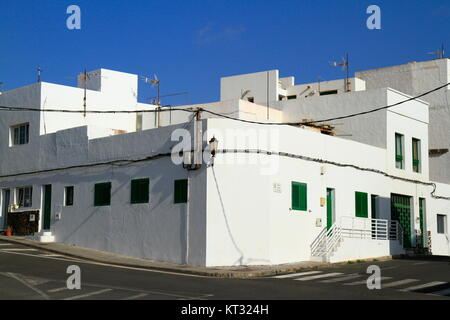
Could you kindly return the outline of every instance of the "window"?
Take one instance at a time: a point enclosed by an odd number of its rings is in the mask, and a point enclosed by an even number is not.
[[[289,95],[291,96],[287,96],[287,98],[288,100],[297,99],[297,95]]]
[[[380,218],[378,212],[378,196],[376,195],[371,195],[371,218],[374,219],[378,219]]]
[[[248,97],[248,101],[252,103],[254,103],[254,97]]]
[[[140,112],[136,114],[136,131],[142,131],[143,116],[142,112]]]
[[[437,217],[437,233],[440,234],[446,234],[447,232],[447,217],[446,215],[438,214]]]
[[[413,138],[412,141],[412,161],[413,171],[419,173],[420,171],[420,140],[418,139]]]
[[[396,168],[400,169],[404,169],[404,160],[403,153],[404,155],[403,148],[403,135],[396,133],[395,136],[395,154]]]
[[[184,179],[180,180],[175,180],[174,185],[174,202],[175,204],[182,203],[186,203],[188,199],[188,181],[187,179]]]
[[[64,202],[65,206],[73,206],[74,200],[74,187],[72,186],[67,186],[66,188],[65,186],[65,191]]]
[[[320,97],[321,96],[326,95],[330,95],[337,94],[338,92],[338,90],[331,90],[327,91],[323,91],[319,92]]]
[[[106,182],[108,183],[101,183],[95,184],[94,197],[94,206],[109,206],[111,201],[111,182]]]
[[[355,213],[356,217],[367,218],[368,218],[368,194],[363,192],[355,192]]]
[[[292,182],[291,189],[291,206],[292,210],[307,211],[307,184],[303,183],[296,182]]]
[[[11,127],[11,145],[20,145],[27,144],[29,141],[29,124],[27,123]]]
[[[32,188],[31,186],[29,187],[21,187],[17,189],[17,198],[19,207],[31,207],[32,205]]]
[[[149,179],[147,178],[145,179],[140,179],[132,180],[131,183],[131,203],[133,204],[148,203],[149,201]]]

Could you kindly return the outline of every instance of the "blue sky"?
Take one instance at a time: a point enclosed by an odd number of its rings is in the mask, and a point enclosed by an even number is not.
[[[1,0],[0,5],[0,82],[4,82],[3,91],[36,82],[36,66],[44,68],[43,81],[75,85],[75,76],[84,69],[106,68],[143,75],[157,74],[161,82],[162,94],[189,91],[189,104],[218,100],[220,92],[220,77],[279,68],[281,76],[296,76],[296,83],[316,81],[318,75],[324,80],[342,78],[342,70],[330,66],[329,62],[340,59],[349,52],[351,72],[433,58],[427,52],[436,50],[443,43],[450,54],[450,2],[446,0],[393,0],[384,1],[342,0],[338,1],[266,0],[188,0],[181,1],[125,0],[70,0]],[[67,30],[66,25],[66,8],[72,4],[79,5],[82,15],[81,30]],[[367,6],[377,4],[381,9],[381,30],[366,29]],[[141,83],[139,97],[144,101],[157,93]],[[181,104],[188,101],[184,96],[163,99],[163,104]]]

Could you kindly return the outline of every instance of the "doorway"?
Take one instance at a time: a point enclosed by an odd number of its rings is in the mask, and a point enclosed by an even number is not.
[[[412,224],[411,222],[412,218],[411,213],[412,213],[411,208],[411,197],[403,195],[395,194],[391,194],[391,219],[398,221],[402,228],[403,232],[403,248],[412,248],[411,233],[411,228]]]
[[[51,225],[51,209],[52,189],[52,185],[45,185],[43,188],[44,203],[43,204],[43,230],[49,230]]]
[[[328,231],[332,226],[334,222],[335,218],[335,194],[335,190],[330,188],[327,188],[327,222],[326,226]]]
[[[10,189],[4,189],[2,192],[2,197],[3,201],[2,203],[2,207],[0,211],[0,230],[5,230],[7,226],[7,222],[8,208],[10,204]]]

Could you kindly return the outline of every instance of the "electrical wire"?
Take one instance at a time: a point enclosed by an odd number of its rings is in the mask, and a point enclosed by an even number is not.
[[[415,100],[434,92],[446,87],[450,85],[449,83],[438,87],[421,94],[393,104],[369,110],[351,114],[325,119],[319,120],[315,120],[300,122],[265,122],[248,120],[235,118],[218,113],[206,109],[202,109],[204,112],[220,117],[226,118],[232,120],[249,123],[267,125],[288,125],[292,126],[309,125],[313,125],[317,123],[328,122],[336,120],[340,120],[354,117],[372,113],[393,107],[403,104],[407,102]]]
[[[436,199],[450,200],[450,197],[440,196],[436,196],[435,193],[437,187],[435,183],[431,182],[426,182],[418,180],[405,178],[393,175],[390,174],[381,170],[370,168],[366,168],[351,164],[345,163],[340,163],[333,161],[327,160],[289,153],[283,152],[277,152],[255,149],[224,149],[220,150],[217,150],[216,153],[243,153],[248,154],[252,153],[270,155],[276,155],[282,157],[287,157],[297,159],[325,164],[328,164],[340,167],[349,167],[358,170],[363,171],[370,172],[383,175],[390,178],[407,182],[412,183],[424,185],[433,187],[431,194],[432,197]]]
[[[189,108],[181,108],[169,109],[163,108],[168,106],[163,106],[162,109],[138,110],[85,110],[87,111],[81,110],[55,109],[40,109],[28,107],[18,107],[0,106],[0,111],[21,111],[38,112],[47,113],[45,112],[62,113],[80,113],[103,114],[123,114],[146,113],[150,113],[165,112],[176,111],[193,112],[197,112],[196,110]]]
[[[341,167],[347,167],[362,171],[380,174],[389,178],[406,182],[424,185],[427,186],[432,186],[431,196],[436,199],[446,200],[450,200],[450,197],[443,196],[439,196],[435,194],[437,186],[434,182],[427,182],[395,176],[381,170],[361,167],[353,164],[343,163],[318,158],[314,158],[306,156],[284,152],[278,152],[256,149],[224,149],[216,151],[216,154],[239,153],[249,154],[251,153],[269,155],[269,156],[276,155],[281,157],[285,157],[325,164]],[[162,153],[139,159],[121,159],[104,162],[58,168],[27,172],[0,176],[0,179],[16,177],[26,175],[46,173],[57,171],[92,167],[108,165],[117,165],[122,166],[142,162],[149,161],[171,156],[173,152],[168,152],[166,153]],[[202,153],[206,150],[203,148]],[[189,151],[194,153],[194,150]]]
[[[247,120],[232,117],[206,109],[200,108],[175,108],[144,110],[79,110],[57,109],[41,109],[26,107],[16,107],[0,106],[0,111],[22,111],[45,112],[77,113],[111,114],[115,114],[150,113],[176,111],[180,111],[196,113],[197,112],[205,112],[220,117],[232,120],[237,121],[255,124],[270,125],[288,125],[292,126],[307,125],[313,125],[317,123],[346,119],[371,113],[397,106],[420,98],[450,85],[450,82],[414,97],[389,105],[369,110],[342,116],[319,120],[315,120],[300,122],[267,122]],[[162,107],[171,107],[169,105]]]

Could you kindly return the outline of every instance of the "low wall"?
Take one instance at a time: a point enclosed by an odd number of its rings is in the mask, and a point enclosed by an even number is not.
[[[330,258],[330,262],[340,262],[359,259],[366,259],[394,255],[403,254],[404,250],[399,242],[394,240],[375,240],[369,239],[347,238],[343,238],[343,239],[336,251]]]

